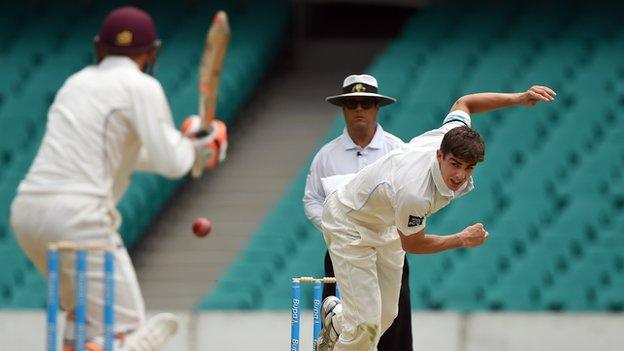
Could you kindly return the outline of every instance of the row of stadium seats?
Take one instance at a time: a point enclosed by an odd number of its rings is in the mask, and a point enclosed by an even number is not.
[[[598,9],[582,2],[556,2],[479,11],[476,7],[439,6],[425,9],[411,19],[402,32],[372,64],[368,71],[376,76],[384,93],[398,98],[399,102],[381,110],[379,119],[385,129],[406,140],[439,125],[454,99],[464,94],[479,91],[522,91],[534,84],[551,86],[559,93],[554,103],[533,108],[515,108],[473,117],[473,126],[483,134],[487,144],[486,160],[475,172],[476,190],[429,218],[428,230],[437,233],[456,232],[478,220],[485,224],[492,236],[483,247],[469,250],[461,249],[433,255],[410,255],[412,307],[418,309],[484,310],[621,310],[624,306],[624,220],[622,191],[624,183],[624,118],[617,113],[624,105],[620,87],[624,77],[624,50],[618,44],[624,33],[615,8]],[[290,278],[304,275],[321,276],[325,246],[321,236],[304,216],[301,201],[307,170],[303,169],[253,236],[247,246],[214,288],[199,305],[199,309],[288,309],[290,302]],[[339,118],[320,145],[338,135],[343,125]],[[311,308],[311,291],[304,288],[302,306]]]
[[[9,207],[14,197],[17,186],[29,168],[45,130],[46,112],[56,92],[68,76],[94,61],[92,39],[106,13],[112,9],[126,3],[121,1],[80,2],[64,0],[65,5],[40,3],[33,8],[25,1],[1,13],[14,15],[9,18],[15,29],[14,33],[8,31],[9,26],[3,25],[1,36],[4,40],[0,50],[0,131],[0,252],[5,260],[0,270],[0,307],[39,307],[44,305],[45,284],[37,272],[24,256],[13,237],[8,221]],[[150,2],[145,9],[153,15],[163,46],[160,52],[156,74],[167,92],[176,124],[180,124],[187,115],[197,113],[197,70],[206,32],[216,11],[223,8],[227,11],[231,22],[232,37],[222,72],[217,115],[227,123],[249,97],[285,40],[290,8],[286,0],[238,2],[223,1],[199,2],[182,6],[173,2]],[[127,246],[132,247],[148,228],[151,222],[182,181],[171,181],[155,175],[141,173],[133,175],[131,185],[118,207],[124,219],[120,231]]]

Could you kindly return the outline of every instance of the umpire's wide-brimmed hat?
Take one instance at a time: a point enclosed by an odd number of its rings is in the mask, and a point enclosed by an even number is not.
[[[343,102],[345,98],[354,97],[369,97],[377,99],[381,107],[396,102],[394,98],[382,95],[378,93],[378,84],[376,79],[370,75],[363,74],[361,75],[351,75],[345,78],[342,89],[343,94],[327,97],[326,100],[330,103],[339,106],[343,106]]]

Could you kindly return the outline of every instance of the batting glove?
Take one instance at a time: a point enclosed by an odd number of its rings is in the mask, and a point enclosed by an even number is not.
[[[200,117],[195,114],[186,118],[182,125],[181,129],[183,134],[192,140],[195,147],[196,153],[195,163],[193,167],[193,172],[195,173],[205,168],[212,169],[225,160],[227,153],[228,143],[227,132],[227,128],[224,122],[217,120],[212,121],[210,131],[202,130]]]

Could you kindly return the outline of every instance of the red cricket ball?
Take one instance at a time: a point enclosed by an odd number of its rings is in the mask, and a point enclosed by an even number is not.
[[[203,237],[207,236],[210,232],[212,228],[212,224],[211,223],[208,219],[203,217],[198,217],[200,218],[196,218],[193,222],[193,227],[192,225],[193,233],[198,237]]]

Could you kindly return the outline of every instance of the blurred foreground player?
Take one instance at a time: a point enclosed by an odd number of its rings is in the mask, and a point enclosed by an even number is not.
[[[116,205],[127,189],[131,173],[136,170],[154,172],[169,178],[180,178],[188,172],[193,164],[207,165],[224,159],[227,140],[225,124],[215,120],[210,135],[194,134],[186,136],[175,129],[167,99],[160,83],[151,76],[160,44],[151,17],[142,10],[132,7],[122,7],[111,12],[105,19],[95,40],[97,65],[87,67],[68,78],[57,94],[49,110],[46,132],[37,155],[27,175],[18,188],[18,194],[11,207],[11,223],[19,244],[41,273],[45,274],[48,243],[64,241],[112,244],[118,248],[115,254],[115,314],[116,350],[160,350],[164,344],[177,330],[177,319],[172,314],[160,314],[146,322],[144,304],[133,265],[117,231],[121,221]],[[103,303],[103,259],[97,255],[88,255],[88,305],[87,350],[100,350],[103,342],[102,307]],[[68,312],[64,338],[65,350],[73,350],[74,256],[69,255],[61,260],[61,306]],[[186,126],[200,123],[195,115],[185,121]]]
[[[464,195],[473,189],[472,174],[476,165],[484,159],[485,147],[481,136],[471,128],[471,114],[519,105],[532,106],[539,101],[553,101],[556,93],[547,87],[534,86],[525,92],[512,94],[496,93],[482,93],[463,96],[455,102],[440,128],[432,130],[414,138],[404,148],[391,152],[355,175],[342,176],[333,180],[339,184],[331,189],[324,205],[322,224],[324,235],[334,266],[337,282],[341,290],[341,299],[331,296],[324,300],[321,312],[324,325],[316,350],[347,350],[374,351],[381,334],[389,327],[396,315],[401,277],[401,266],[406,252],[417,254],[429,254],[462,247],[475,247],[484,243],[488,235],[482,224],[476,223],[453,235],[433,235],[425,232],[427,217],[449,204],[451,200]]]
[[[342,94],[328,97],[327,101],[342,108],[345,122],[345,128],[342,134],[322,147],[312,162],[307,180],[303,199],[305,212],[308,218],[322,232],[321,216],[326,195],[322,185],[322,178],[344,174],[355,173],[391,151],[404,146],[402,140],[384,130],[377,120],[379,108],[394,103],[395,99],[378,93],[378,84],[376,79],[369,75],[351,75],[345,78],[342,87]],[[398,316],[380,339],[377,351],[412,351],[412,332],[408,261],[404,260],[398,312]],[[326,277],[334,277],[334,272],[329,252],[326,252],[324,263]],[[324,298],[335,294],[335,284],[325,284],[323,294]]]

